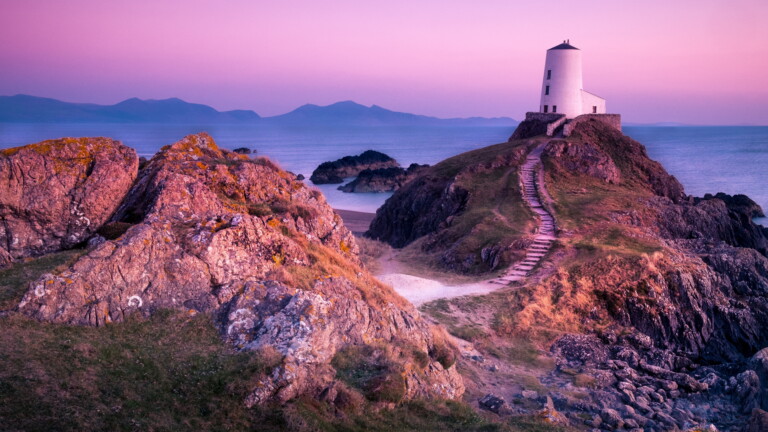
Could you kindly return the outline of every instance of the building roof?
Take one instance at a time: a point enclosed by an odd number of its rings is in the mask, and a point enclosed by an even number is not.
[[[550,50],[570,49],[574,49],[578,50],[579,49],[569,44],[568,41],[564,41],[564,42],[556,46],[549,49]]]

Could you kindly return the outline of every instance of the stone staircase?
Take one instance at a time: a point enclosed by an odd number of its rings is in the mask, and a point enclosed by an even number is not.
[[[521,166],[519,174],[522,186],[523,198],[533,212],[538,215],[539,221],[537,232],[533,242],[527,249],[525,258],[513,266],[502,276],[490,282],[506,285],[512,282],[521,281],[533,273],[533,271],[550,250],[556,238],[556,225],[553,215],[541,204],[540,189],[544,188],[541,172],[541,156],[545,144],[540,144],[527,157],[526,162]]]

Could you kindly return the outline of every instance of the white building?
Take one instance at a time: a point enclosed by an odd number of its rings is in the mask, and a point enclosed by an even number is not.
[[[583,90],[582,67],[582,61],[581,50],[573,46],[567,40],[547,51],[541,95],[540,112],[565,114],[566,118],[571,119],[583,114],[606,114],[606,107],[605,100],[595,95]]]

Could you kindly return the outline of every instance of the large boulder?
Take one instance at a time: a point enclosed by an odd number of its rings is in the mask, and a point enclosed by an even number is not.
[[[399,387],[388,393],[403,398],[430,396],[456,398],[464,391],[459,374],[444,361],[445,344],[440,333],[425,322],[411,304],[377,281],[360,266],[355,239],[320,195],[265,159],[254,159],[218,148],[210,136],[200,133],[163,148],[144,168],[113,220],[128,229],[94,247],[63,273],[45,275],[31,284],[19,307],[21,312],[44,321],[98,326],[124,319],[129,314],[151,314],[160,309],[182,309],[191,314],[202,312],[214,315],[224,337],[240,349],[276,351],[283,359],[270,376],[261,377],[247,401],[248,405],[274,400],[285,401],[303,393],[318,396],[335,383],[337,375],[331,363],[339,351],[348,346],[384,344],[391,364],[392,376]]]
[[[111,217],[128,191],[137,175],[138,161],[135,151],[117,141],[106,138],[63,138],[0,151],[0,254],[0,265],[14,259],[39,255],[73,247],[87,240]]]

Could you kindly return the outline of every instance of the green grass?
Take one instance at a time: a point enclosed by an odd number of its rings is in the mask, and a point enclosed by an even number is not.
[[[57,273],[63,271],[86,252],[82,249],[74,249],[50,254],[37,258],[31,258],[23,260],[14,264],[10,267],[0,271],[0,310],[6,310],[14,308],[20,301],[28,287],[28,283],[37,279],[44,273]]]
[[[244,407],[243,400],[261,374],[267,373],[280,357],[269,353],[250,352],[236,353],[222,342],[208,315],[190,317],[181,312],[157,312],[149,321],[136,317],[125,322],[100,328],[80,327],[39,323],[18,314],[0,318],[0,416],[4,425],[13,425],[20,430],[212,430],[243,429],[256,420],[259,414]]]
[[[522,200],[515,161],[511,164],[502,164],[496,168],[483,168],[470,175],[457,177],[456,185],[469,191],[469,200],[464,211],[454,217],[450,225],[440,231],[434,239],[434,244],[428,248],[439,252],[431,256],[424,257],[425,252],[421,243],[416,242],[406,248],[406,254],[417,255],[419,260],[427,259],[432,267],[445,269],[464,274],[478,274],[490,271],[489,265],[481,260],[481,249],[497,246],[504,247],[531,232],[534,226],[534,216]],[[455,170],[446,168],[460,165],[464,168],[473,164],[487,163],[505,149],[492,146],[481,151],[470,152],[447,160],[435,167],[436,175],[455,174]],[[505,251],[500,261],[507,264],[514,261],[513,252]],[[509,143],[501,146],[515,147]]]
[[[313,400],[302,399],[296,408],[307,428],[325,432],[339,431],[344,432],[389,432],[396,431],[447,432],[561,432],[572,430],[551,425],[534,415],[514,416],[502,420],[495,416],[482,416],[465,403],[444,400],[428,401],[412,401],[401,404],[390,410],[371,410],[350,415],[346,421],[328,420],[332,414],[327,407]]]

